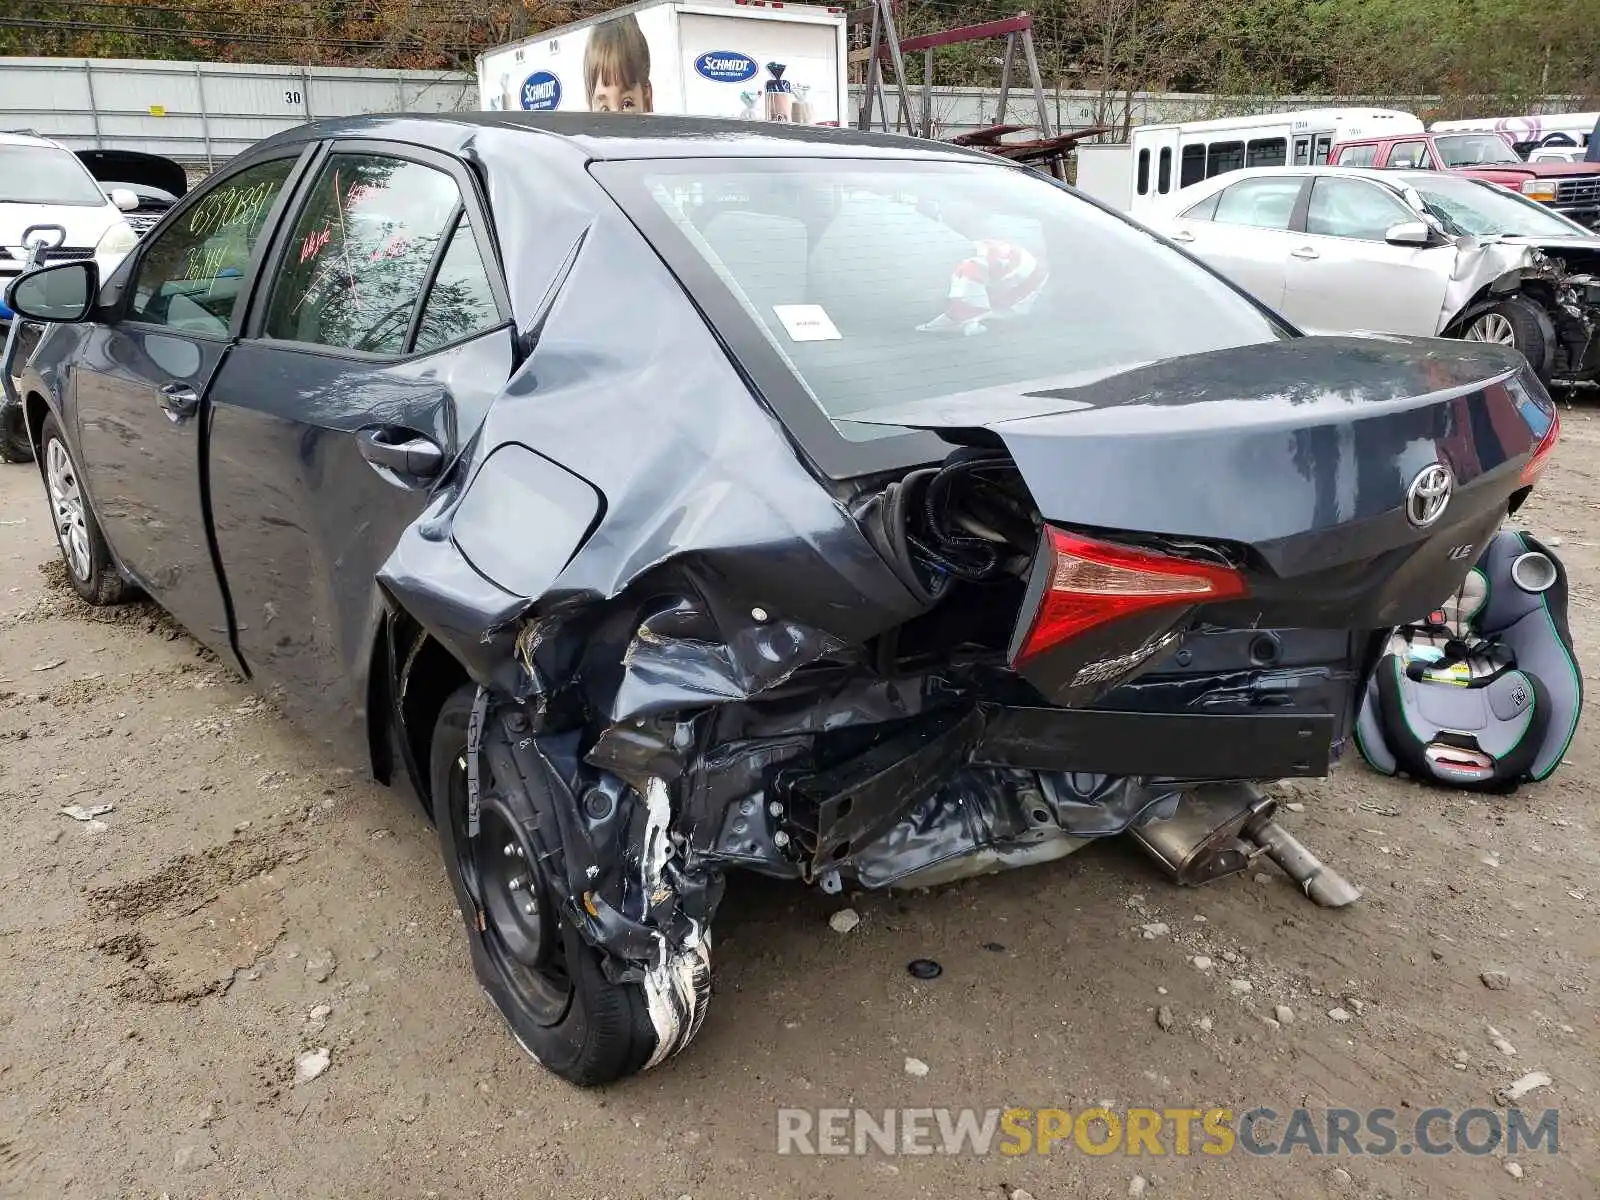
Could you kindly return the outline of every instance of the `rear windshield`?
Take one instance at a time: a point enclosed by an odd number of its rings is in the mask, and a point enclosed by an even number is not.
[[[1287,331],[1219,279],[1142,231],[1035,173],[999,165],[879,160],[720,160],[607,164],[597,171],[690,289],[724,287],[840,433],[855,441],[884,435],[851,419],[976,390],[1057,385],[1151,361],[1285,337]]]
[[[81,161],[69,151],[49,146],[0,145],[0,203],[27,203],[81,206],[104,206],[107,202],[106,197]]]

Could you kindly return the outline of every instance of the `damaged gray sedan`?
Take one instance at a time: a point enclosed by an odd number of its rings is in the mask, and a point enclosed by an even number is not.
[[[1520,356],[1497,346],[1431,340],[1310,338],[1140,228],[1024,168],[927,141],[698,119],[485,114],[322,122],[264,141],[181,201],[109,280],[87,262],[52,265],[11,288],[11,306],[51,327],[21,374],[29,427],[72,583],[94,604],[145,591],[333,748],[417,793],[435,821],[479,978],[523,1045],[557,1075],[591,1085],[655,1066],[690,1043],[707,1015],[715,916],[727,871],[742,868],[837,890],[926,885],[1060,857],[1096,839],[1130,833],[1183,884],[1226,877],[1265,854],[1326,905],[1356,893],[1279,825],[1257,781],[1325,774],[1350,732],[1360,688],[1390,626],[1428,611],[1459,585],[1479,548],[1526,496],[1558,435],[1551,401]]]

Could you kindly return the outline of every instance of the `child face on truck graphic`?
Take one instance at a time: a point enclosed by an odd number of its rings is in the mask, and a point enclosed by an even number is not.
[[[649,48],[636,19],[632,14],[601,24],[592,31],[584,56],[584,74],[590,110],[596,112],[628,112],[647,113],[653,111]]]

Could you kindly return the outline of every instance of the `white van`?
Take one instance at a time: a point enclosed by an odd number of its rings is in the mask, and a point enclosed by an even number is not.
[[[1327,164],[1332,146],[1345,140],[1424,132],[1423,123],[1414,115],[1392,109],[1330,108],[1136,127],[1128,144],[1080,144],[1077,148],[1077,188],[1137,217],[1189,184],[1243,167]]]
[[[1533,114],[1518,116],[1480,118],[1434,122],[1430,128],[1432,132],[1497,132],[1507,135],[1517,147],[1585,148],[1590,144],[1593,133],[1600,124],[1600,112]],[[1575,161],[1583,161],[1581,155]]]
[[[487,51],[476,58],[482,110],[576,111],[692,115],[833,126],[848,122],[846,8],[769,0],[641,0],[623,7]]]

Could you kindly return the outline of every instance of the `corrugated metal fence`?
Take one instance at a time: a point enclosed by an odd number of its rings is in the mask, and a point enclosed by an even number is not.
[[[467,73],[331,68],[151,60],[26,58],[0,58],[0,130],[34,129],[75,149],[114,148],[152,152],[199,166],[212,166],[265,137],[313,118],[388,111],[439,112],[475,109],[477,102],[475,77]]]

